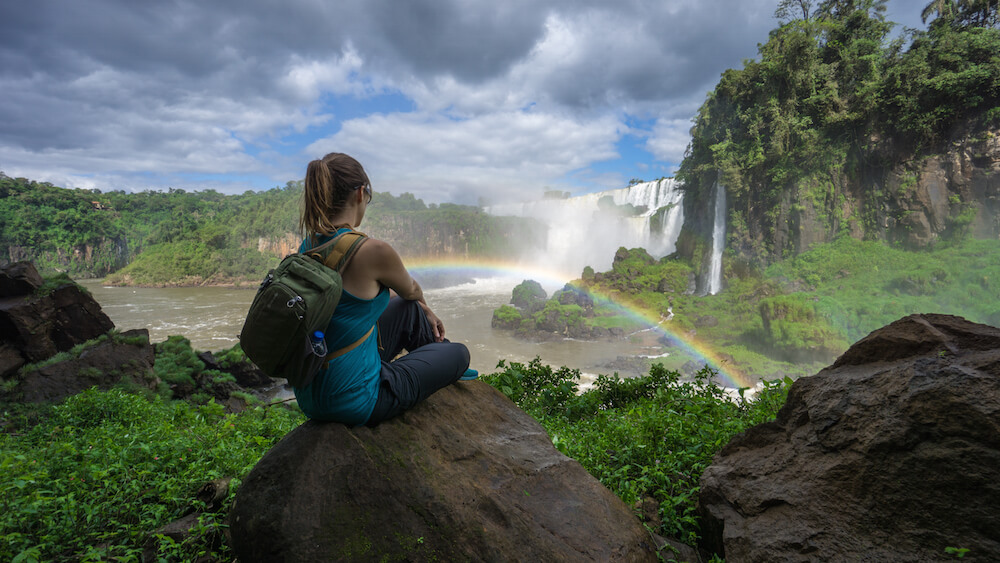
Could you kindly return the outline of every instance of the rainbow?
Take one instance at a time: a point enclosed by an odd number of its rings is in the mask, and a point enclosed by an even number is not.
[[[535,280],[544,286],[562,288],[567,282],[579,278],[578,274],[566,272],[509,260],[486,259],[464,260],[452,258],[406,258],[404,262],[409,270],[418,278],[421,274],[459,274],[474,277],[504,277]],[[631,319],[660,333],[685,352],[706,362],[723,380],[724,385],[735,388],[754,387],[756,383],[704,343],[681,330],[672,330],[669,323],[656,312],[647,310],[640,305],[632,303],[624,303],[600,292],[588,292],[597,301],[612,303]]]

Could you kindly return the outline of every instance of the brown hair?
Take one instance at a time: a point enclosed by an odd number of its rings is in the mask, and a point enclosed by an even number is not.
[[[321,159],[313,160],[308,164],[304,183],[303,203],[299,223],[299,227],[303,235],[322,233],[330,233],[336,230],[336,226],[332,223],[331,218],[343,209],[347,200],[358,186],[370,185],[369,179],[360,163],[350,156],[342,153],[329,153]]]

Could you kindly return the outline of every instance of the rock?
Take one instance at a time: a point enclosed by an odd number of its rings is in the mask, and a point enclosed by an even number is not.
[[[223,367],[212,352],[206,351],[198,353],[197,357],[205,364],[206,369],[221,371],[233,375],[238,385],[243,388],[259,388],[272,387],[276,385],[276,381],[268,376],[249,360],[233,364]]]
[[[402,416],[373,428],[309,421],[290,433],[264,456],[240,486],[230,516],[232,546],[241,563],[284,561],[656,561],[652,539],[631,510],[579,465],[556,450],[541,426],[497,391],[481,381],[447,387]]]
[[[25,293],[0,297],[0,345],[2,361],[0,365],[6,369],[0,375],[5,378],[10,377],[21,365],[42,361],[59,352],[66,351],[77,345],[106,333],[114,326],[95,300],[81,287],[70,281],[56,287],[51,293],[40,295],[34,294],[34,284],[41,279],[33,265],[22,262],[0,268],[0,279],[5,279],[8,290],[14,288]],[[23,280],[16,283],[8,280]]]
[[[25,402],[37,402],[56,401],[94,386],[105,390],[124,381],[150,389],[155,389],[159,381],[153,374],[154,350],[150,342],[147,329],[137,329],[116,335],[112,335],[85,348],[76,356],[52,363],[47,363],[40,368],[23,370],[17,377],[18,382],[13,391]]]
[[[552,296],[558,301],[560,305],[579,305],[584,311],[584,316],[593,316],[594,301],[591,295],[584,290],[567,283],[563,289],[557,292]]]
[[[0,269],[0,298],[23,296],[29,295],[43,285],[44,281],[31,262],[16,262]]]
[[[972,323],[958,317],[928,314],[908,316],[874,332],[854,345],[830,367],[795,382],[776,421],[754,427],[730,441],[702,475],[700,498],[704,547],[732,561],[938,561],[949,559],[945,547],[967,548],[966,561],[992,561],[1000,551],[1000,389],[1000,329]]]
[[[529,314],[535,312],[544,308],[547,295],[545,291],[537,281],[531,280],[525,280],[512,290],[512,295],[511,304]]]

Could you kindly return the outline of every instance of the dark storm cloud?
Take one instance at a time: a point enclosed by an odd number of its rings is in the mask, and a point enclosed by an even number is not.
[[[469,10],[470,3],[460,0],[414,0],[405,2],[379,0],[369,3],[372,32],[359,38],[357,42],[388,59],[401,61],[420,75],[449,74],[461,80],[479,81],[505,72],[511,64],[525,56],[542,34],[547,10],[543,2],[484,2]]]

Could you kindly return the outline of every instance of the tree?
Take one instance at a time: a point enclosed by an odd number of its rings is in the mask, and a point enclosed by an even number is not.
[[[782,22],[795,20],[798,13],[801,13],[801,21],[809,21],[813,3],[812,0],[780,0],[777,8],[775,12],[775,18]]]
[[[1000,26],[1000,0],[958,0],[958,11],[956,19],[956,23],[961,26],[974,27],[996,27]]]
[[[921,13],[922,22],[927,23],[933,14],[935,20],[940,20],[944,22],[949,23],[953,20],[957,11],[957,5],[956,0],[932,0],[923,10]]]

